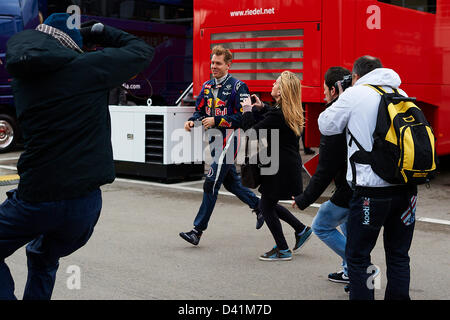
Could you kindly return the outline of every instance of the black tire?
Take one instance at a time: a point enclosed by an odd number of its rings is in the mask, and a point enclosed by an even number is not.
[[[15,119],[9,115],[5,114],[0,114],[0,153],[5,153],[10,151],[16,146],[18,135],[18,129],[17,124]]]

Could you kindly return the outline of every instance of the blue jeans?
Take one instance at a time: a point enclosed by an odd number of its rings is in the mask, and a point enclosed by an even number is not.
[[[370,254],[376,243],[380,231],[382,226],[387,269],[387,283],[385,295],[385,299],[409,300],[410,271],[409,258],[408,254],[412,240],[415,222],[416,198],[414,192],[388,192],[384,195],[369,196],[356,190],[350,203],[350,213],[347,224],[348,234],[346,252],[350,282],[350,299],[374,300],[374,290],[368,269],[371,264]],[[384,188],[376,188],[382,190]]]
[[[347,264],[345,256],[345,252],[347,232],[347,220],[349,213],[349,208],[345,208],[335,205],[331,201],[327,201],[321,205],[312,223],[311,227],[313,231],[318,237],[321,240],[331,249],[343,259],[342,265],[345,275],[348,275],[347,268]],[[340,226],[342,233],[337,230],[337,226]]]
[[[75,199],[50,202],[30,203],[18,199],[16,190],[7,192],[7,198],[0,207],[0,299],[16,300],[14,293],[15,287],[10,271],[5,262],[6,258],[11,255],[19,248],[28,243],[26,250],[28,270],[28,274],[23,300],[49,300],[52,294],[57,270],[59,266],[59,258],[69,255],[87,243],[99,218],[102,205],[101,191],[98,189],[83,197]]]
[[[202,231],[206,230],[207,226],[215,205],[220,187],[223,184],[226,189],[237,196],[240,200],[248,205],[252,209],[257,209],[259,202],[259,198],[249,189],[242,185],[240,177],[237,173],[236,168],[234,164],[228,164],[224,163],[219,165],[215,162],[213,162],[204,183],[203,190],[204,188],[203,200],[196,217],[194,221],[194,226],[197,230]],[[220,171],[218,176],[217,174],[219,169]]]

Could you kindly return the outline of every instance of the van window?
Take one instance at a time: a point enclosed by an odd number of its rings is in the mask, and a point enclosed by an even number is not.
[[[436,0],[379,0],[377,1],[381,2],[394,5],[403,7],[416,10],[435,14],[436,12]]]
[[[6,43],[9,38],[16,32],[16,30],[13,19],[6,17],[1,17],[0,15],[0,53],[4,53],[6,49]]]

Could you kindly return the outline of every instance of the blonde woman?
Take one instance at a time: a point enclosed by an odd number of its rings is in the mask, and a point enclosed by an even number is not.
[[[276,106],[272,107],[262,104],[258,97],[254,95],[256,102],[252,104],[250,98],[245,99],[242,104],[244,113],[242,125],[245,130],[252,128],[256,130],[263,129],[268,129],[268,137],[272,136],[273,130],[278,130],[279,135],[278,148],[273,149],[272,143],[276,142],[268,138],[268,149],[278,151],[279,161],[279,169],[274,175],[262,175],[262,181],[259,190],[261,194],[260,208],[264,217],[265,221],[273,236],[276,244],[271,250],[260,256],[261,260],[267,261],[292,260],[292,252],[296,252],[309,238],[312,232],[310,228],[306,226],[300,221],[286,208],[278,204],[278,200],[291,200],[293,196],[301,194],[303,190],[301,170],[302,162],[299,150],[299,141],[303,128],[303,110],[301,102],[301,86],[300,81],[296,75],[288,71],[284,71],[274,83],[271,94],[276,102]],[[291,251],[288,246],[282,230],[280,219],[289,224],[295,231],[295,243]],[[272,160],[275,155],[271,154]]]

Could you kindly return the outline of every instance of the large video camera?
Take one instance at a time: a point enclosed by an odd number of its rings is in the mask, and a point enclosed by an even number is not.
[[[334,85],[334,87],[336,91],[337,94],[339,91],[338,83],[340,83],[343,90],[344,91],[348,88],[352,86],[352,75],[345,75],[342,80],[337,81]]]

